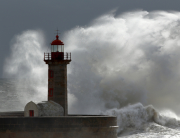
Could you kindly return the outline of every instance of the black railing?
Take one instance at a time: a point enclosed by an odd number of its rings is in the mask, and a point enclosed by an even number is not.
[[[44,53],[44,60],[51,60],[51,53]]]
[[[44,53],[44,61],[47,60],[53,60],[51,53]],[[64,53],[64,57],[63,60],[71,60],[71,53],[66,53],[68,52]]]

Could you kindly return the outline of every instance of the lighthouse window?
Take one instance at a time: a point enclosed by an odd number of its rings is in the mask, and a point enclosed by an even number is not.
[[[52,45],[52,52],[54,52],[54,45]]]
[[[54,52],[57,52],[58,51],[57,46],[58,45],[54,45]]]
[[[58,51],[61,52],[62,52],[61,47],[61,45],[58,46]]]
[[[49,78],[53,78],[54,76],[54,72],[51,70],[49,70]]]
[[[51,52],[53,52],[53,44],[51,47]]]
[[[50,88],[49,91],[48,96],[51,97],[53,96],[53,88]]]

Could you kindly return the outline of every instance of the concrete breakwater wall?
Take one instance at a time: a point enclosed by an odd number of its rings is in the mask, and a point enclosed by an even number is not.
[[[117,131],[117,121],[116,117],[108,116],[67,116],[65,117],[0,117],[0,138],[117,138],[116,129]]]

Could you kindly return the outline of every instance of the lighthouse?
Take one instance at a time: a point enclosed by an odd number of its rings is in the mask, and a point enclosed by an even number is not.
[[[51,53],[44,53],[44,61],[47,65],[48,63],[48,101],[53,101],[61,105],[64,109],[64,116],[66,116],[68,115],[68,111],[67,92],[67,63],[68,65],[71,61],[71,53],[64,52],[64,43],[60,40],[59,39],[58,33],[57,32],[56,38],[51,44]]]

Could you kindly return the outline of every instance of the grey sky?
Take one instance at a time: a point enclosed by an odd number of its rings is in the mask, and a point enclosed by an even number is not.
[[[0,5],[0,15],[1,19],[0,26],[0,43],[1,41],[0,50],[0,62],[1,66],[0,71],[0,78],[2,75],[3,66],[4,58],[10,54],[10,44],[12,39],[15,35],[19,34],[24,31],[31,29],[39,29],[43,30],[46,36],[46,43],[49,44],[54,38],[54,30],[58,27],[61,32],[61,36],[65,32],[77,26],[84,26],[90,23],[94,19],[101,15],[106,13],[116,8],[118,9],[117,12],[118,13],[140,9],[147,11],[158,10],[174,10],[179,11],[180,9],[179,4],[180,6],[180,0],[88,0],[28,0],[1,0]]]

